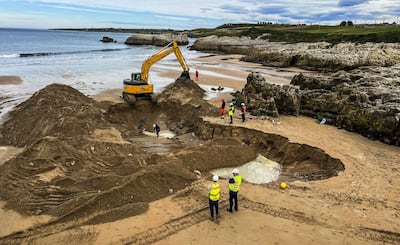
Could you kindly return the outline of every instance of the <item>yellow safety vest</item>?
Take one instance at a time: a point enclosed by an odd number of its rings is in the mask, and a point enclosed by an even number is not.
[[[220,184],[218,183],[212,183],[211,186],[211,188],[209,192],[209,196],[210,200],[214,201],[218,201],[220,198]]]
[[[229,185],[229,189],[234,192],[238,192],[240,190],[240,186],[242,182],[242,177],[239,175],[237,175],[233,177],[234,181],[234,183],[230,184]]]
[[[231,107],[228,113],[229,116],[233,116],[234,112],[234,107]]]

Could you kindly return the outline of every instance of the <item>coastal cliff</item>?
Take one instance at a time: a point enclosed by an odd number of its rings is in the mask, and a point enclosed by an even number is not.
[[[131,45],[148,45],[161,46],[165,46],[169,44],[172,40],[176,41],[178,45],[187,45],[188,43],[188,36],[185,34],[163,33],[165,34],[137,34],[133,35],[126,40],[124,44]]]
[[[244,54],[243,61],[259,63],[266,66],[283,67],[297,67],[310,70],[327,71],[349,70],[364,66],[371,66],[388,67],[394,65],[400,61],[400,43],[353,43],[349,42],[343,43],[333,44],[326,42],[304,43],[293,43],[273,42],[259,38],[253,39],[249,37],[226,37],[209,36],[197,39],[195,43],[191,46],[191,49],[207,52],[217,52],[235,54]]]

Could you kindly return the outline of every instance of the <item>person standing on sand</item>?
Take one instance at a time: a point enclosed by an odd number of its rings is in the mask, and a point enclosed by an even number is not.
[[[214,175],[212,179],[213,179],[213,183],[212,184],[208,186],[209,198],[210,218],[211,221],[214,221],[214,208],[215,210],[215,222],[218,222],[218,218],[219,212],[218,205],[220,198],[220,185],[218,181],[219,179],[217,175]]]
[[[240,186],[242,182],[242,178],[239,174],[239,170],[235,168],[232,172],[233,176],[233,178],[230,178],[229,181],[229,208],[226,210],[231,213],[233,212],[233,203],[234,205],[235,211],[238,211],[238,193],[240,189]]]
[[[221,118],[224,119],[225,106],[225,102],[224,98],[221,98]]]
[[[245,116],[247,109],[246,105],[243,103],[241,103],[241,112],[242,122],[245,122]]]
[[[199,73],[197,69],[195,72],[195,81],[198,81],[199,79]]]
[[[160,126],[156,123],[157,124],[153,124],[153,129],[156,134],[157,138],[159,137],[160,130]]]
[[[230,118],[230,123],[228,124],[232,124],[233,122],[233,117],[235,109],[234,105],[231,101],[230,106],[230,108],[228,112],[228,114]]]

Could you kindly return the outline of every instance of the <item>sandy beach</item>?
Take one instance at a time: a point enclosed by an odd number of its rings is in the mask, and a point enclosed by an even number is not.
[[[279,183],[257,185],[245,182],[239,196],[239,211],[232,214],[226,211],[228,193],[227,184],[222,187],[221,215],[219,225],[206,219],[195,218],[186,220],[181,217],[190,217],[190,210],[206,208],[201,214],[208,215],[207,186],[211,180],[203,178],[196,182],[194,187],[200,194],[175,195],[152,202],[149,209],[146,213],[112,222],[73,228],[63,232],[51,234],[36,241],[39,244],[58,244],[62,243],[79,244],[127,244],[135,236],[143,237],[144,241],[153,237],[159,237],[163,231],[166,235],[154,244],[327,244],[369,244],[396,243],[393,237],[400,237],[400,148],[373,141],[359,135],[327,125],[316,124],[313,118],[284,116],[276,120],[263,120],[250,116],[244,124],[235,118],[233,126],[249,128],[286,137],[292,142],[309,145],[318,148],[343,162],[346,170],[338,176],[324,180],[306,182],[296,181],[288,183],[288,188],[283,190],[279,188]],[[280,84],[289,84],[292,76],[301,72],[309,72],[298,69],[278,69],[239,61],[240,55],[210,55],[191,61],[190,73],[193,81],[195,69],[199,71],[198,84],[227,87],[240,91],[245,86],[247,75],[251,72],[261,72],[268,82]],[[26,216],[2,209],[0,213],[0,227],[7,227],[0,232],[2,236],[25,229],[32,225],[48,222],[49,217],[41,216]],[[106,90],[92,97],[99,101],[121,102],[120,90]],[[0,164],[19,152],[21,149],[2,147],[0,153]],[[180,73],[174,69],[164,71],[154,70],[161,76],[177,79]],[[230,101],[230,93],[221,92],[208,102],[218,107],[222,96]],[[228,126],[228,119],[216,117],[205,117],[204,120]],[[17,83],[18,79],[14,77],[0,78],[0,85],[5,81]],[[181,223],[172,223],[179,218]],[[164,224],[171,222],[170,227]],[[388,238],[387,234],[395,234]],[[169,234],[168,229],[174,231]]]

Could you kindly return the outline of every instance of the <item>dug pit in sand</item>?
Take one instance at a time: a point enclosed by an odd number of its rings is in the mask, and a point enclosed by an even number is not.
[[[5,208],[12,209],[26,215],[49,215],[55,218],[38,228],[11,234],[0,239],[0,243],[20,242],[29,237],[34,240],[46,235],[46,227],[52,227],[60,223],[64,224],[56,228],[57,232],[85,224],[95,224],[113,221],[140,214],[147,210],[148,203],[170,195],[172,190],[181,190],[199,177],[192,171],[198,170],[204,173],[217,168],[238,166],[253,160],[260,154],[282,164],[282,178],[307,180],[322,179],[336,175],[345,168],[340,161],[331,157],[318,148],[292,143],[286,138],[249,129],[214,125],[203,121],[202,116],[219,115],[219,109],[203,100],[204,91],[190,79],[180,78],[159,95],[157,104],[153,104],[149,101],[141,101],[135,105],[99,103],[85,96],[73,88],[59,84],[52,84],[39,91],[12,111],[0,130],[0,144],[24,147],[23,151],[0,166],[0,199],[6,202]],[[155,154],[147,152],[135,141],[135,137],[146,137],[142,131],[151,127],[154,122],[160,122],[177,135],[173,139],[176,146],[167,154]],[[115,139],[105,141],[101,138],[106,134]],[[52,178],[44,178],[51,173]]]
[[[241,175],[244,180],[251,183],[260,184],[273,182],[278,180],[281,170],[281,166],[277,163],[266,158],[261,155],[259,155],[256,159],[236,168],[239,169]],[[212,170],[211,172],[213,175],[217,175],[223,178],[227,179],[232,177],[232,168],[223,168],[221,169]]]

